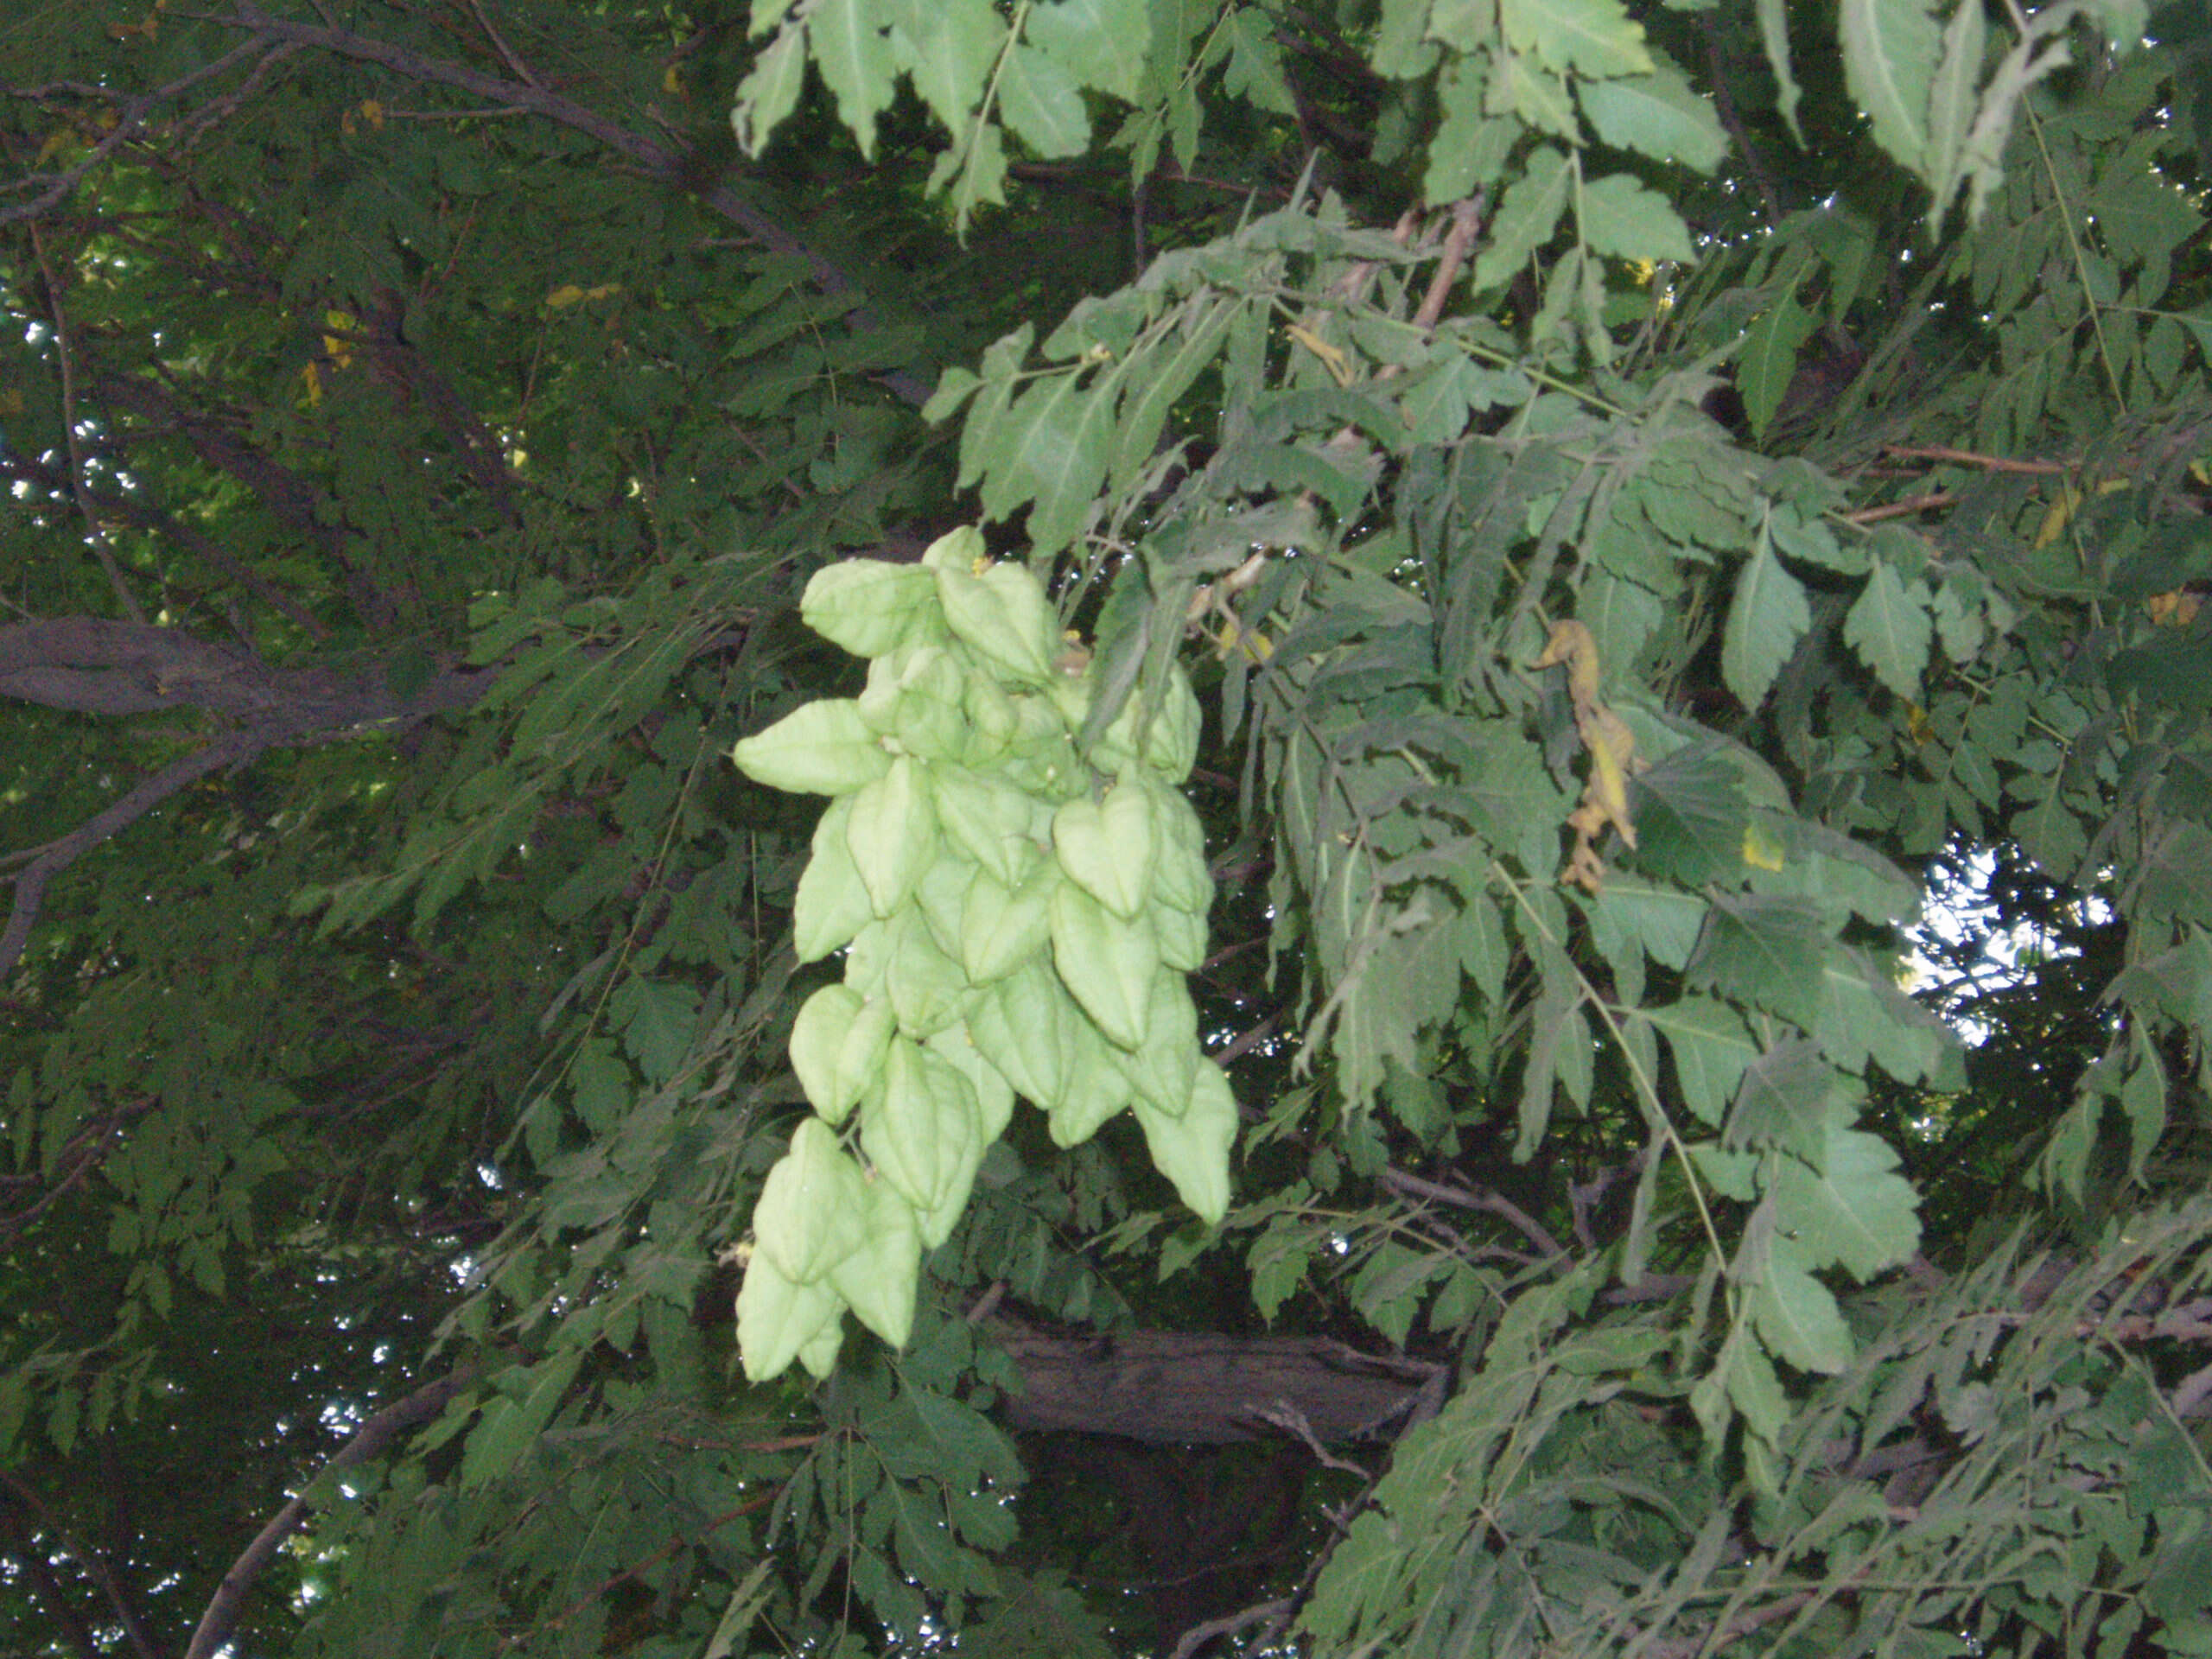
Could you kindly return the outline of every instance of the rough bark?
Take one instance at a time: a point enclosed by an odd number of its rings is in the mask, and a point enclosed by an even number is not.
[[[1159,1444],[1219,1444],[1289,1435],[1324,1443],[1389,1437],[1442,1397],[1444,1367],[1407,1359],[1370,1356],[1326,1339],[1235,1337],[1151,1330],[1073,1338],[994,1320],[991,1332],[1019,1368],[1024,1393],[1006,1405],[1007,1420],[1019,1429],[1109,1434]]]

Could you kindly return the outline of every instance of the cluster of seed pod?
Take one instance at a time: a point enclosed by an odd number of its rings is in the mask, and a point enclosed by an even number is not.
[[[793,1067],[814,1110],[768,1178],[753,1217],[754,1243],[738,1301],[740,1351],[749,1377],[769,1378],[797,1359],[818,1376],[835,1365],[846,1308],[887,1343],[903,1344],[911,1327],[920,1255],[948,1236],[1018,1095],[1044,1111],[1056,1143],[1076,1145],[1126,1107],[1141,1124],[1154,1161],[1194,1211],[1213,1222],[1224,1212],[1236,1109],[1224,1075],[1202,1052],[1185,975],[1204,958],[1212,888],[1199,822],[1180,791],[1197,749],[1200,710],[1180,671],[1150,718],[1134,697],[1086,753],[1077,750],[1094,693],[1086,656],[1070,648],[1040,582],[1020,563],[990,563],[970,528],[940,538],[915,566],[855,559],[822,570],[809,583],[801,610],[809,626],[872,664],[859,697],[815,701],[734,747],[733,760],[764,785],[830,796],[793,906],[796,950],[804,963],[845,951],[843,982],[816,991],[798,1013],[790,1045]]]

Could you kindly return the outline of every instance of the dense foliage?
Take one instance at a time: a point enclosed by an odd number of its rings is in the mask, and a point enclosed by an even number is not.
[[[35,0],[0,19],[0,1625],[29,1655],[992,1654],[2212,1653],[2212,11],[2205,3],[1643,0],[709,0],[669,5],[506,0]]]

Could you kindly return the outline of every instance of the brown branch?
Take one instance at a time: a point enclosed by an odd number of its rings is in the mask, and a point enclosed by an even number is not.
[[[185,788],[217,772],[245,765],[269,747],[326,741],[366,726],[404,725],[472,704],[480,695],[490,671],[448,669],[409,698],[397,695],[379,669],[346,675],[315,667],[276,670],[238,649],[206,641],[179,630],[76,618],[0,626],[0,696],[80,713],[121,715],[168,709],[199,709],[237,722],[234,729],[163,767],[66,836],[15,856],[30,861],[13,874],[13,906],[0,940],[0,979],[12,971],[26,948],[49,880],[81,855]]]
[[[1949,493],[1939,491],[1897,502],[1853,511],[1841,515],[1848,523],[1865,524],[1948,507],[1955,504],[1956,498]]]
[[[341,29],[313,26],[274,17],[242,0],[231,16],[189,14],[226,28],[249,30],[263,41],[282,41],[385,67],[408,79],[441,85],[532,114],[588,136],[655,177],[675,185],[682,183],[685,156],[581,104],[537,86],[504,79]],[[831,297],[861,296],[862,290],[841,268],[766,214],[743,200],[725,181],[699,190],[699,199],[763,249],[802,259],[817,289]],[[894,395],[916,406],[926,402],[931,389],[918,375],[895,371],[877,377]],[[847,314],[856,329],[882,328],[881,320],[863,304]]]
[[[1503,1195],[1489,1189],[1473,1189],[1432,1182],[1394,1167],[1385,1166],[1380,1177],[1382,1185],[1408,1197],[1499,1216],[1530,1241],[1548,1260],[1564,1258],[1569,1254],[1543,1226]]]
[[[1269,1437],[1268,1414],[1289,1410],[1322,1443],[1391,1437],[1421,1405],[1446,1367],[1399,1357],[1369,1355],[1331,1340],[1139,1330],[1063,1336],[1000,1316],[987,1320],[986,1328],[1014,1363],[1021,1381],[1021,1395],[1005,1402],[1007,1420],[1019,1430],[1116,1435],[1152,1444],[1224,1445]]]
[[[37,218],[63,200],[119,146],[137,136],[152,111],[201,82],[227,72],[231,67],[264,50],[259,41],[248,41],[211,62],[162,86],[124,102],[116,114],[116,124],[98,141],[79,162],[57,175],[45,176],[43,193],[23,204],[0,210],[0,224]],[[113,95],[103,87],[77,84],[16,90],[12,96],[42,104],[60,92],[111,100]],[[29,175],[12,188],[25,188],[41,182],[40,175]]]
[[[310,1506],[310,1493],[316,1483],[375,1456],[404,1431],[436,1417],[455,1395],[475,1380],[475,1367],[463,1366],[447,1376],[423,1386],[369,1418],[354,1437],[329,1459],[312,1481],[282,1507],[227,1570],[200,1618],[185,1653],[185,1659],[210,1659],[229,1643],[243,1609],[244,1599],[288,1537],[303,1522]]]
[[[1988,471],[2043,476],[2063,476],[2075,469],[2063,462],[2027,461],[1993,456],[1944,446],[1921,446],[1885,444],[1883,453],[1902,458],[1945,461],[1978,467]]]
[[[1198,1624],[1185,1631],[1170,1655],[1170,1659],[1190,1659],[1217,1637],[1232,1634],[1249,1626],[1284,1619],[1294,1609],[1292,1599],[1285,1598],[1255,1605]]]
[[[1457,280],[1484,220],[1485,197],[1482,193],[1452,204],[1452,223],[1442,246],[1439,264],[1413,321],[1424,330],[1433,329],[1440,319],[1451,289]]]

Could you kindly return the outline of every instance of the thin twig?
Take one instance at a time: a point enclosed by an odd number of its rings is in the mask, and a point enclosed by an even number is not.
[[[156,805],[213,772],[248,762],[275,741],[274,735],[242,731],[216,741],[162,768],[67,835],[48,843],[37,858],[10,877],[15,891],[7,927],[0,932],[0,980],[4,980],[22,957],[38,916],[48,882],[81,855],[144,815]]]
[[[1510,1223],[1550,1259],[1565,1258],[1569,1255],[1548,1230],[1505,1196],[1490,1189],[1472,1189],[1435,1183],[1392,1166],[1386,1166],[1380,1176],[1383,1185],[1405,1195],[1460,1208],[1495,1214]]]
[[[1857,510],[1841,515],[1848,522],[1863,524],[1948,507],[1955,504],[1956,498],[1949,492],[1939,491],[1894,503]]]
[[[2069,474],[2075,468],[2064,462],[2028,461],[1993,456],[1945,446],[1922,446],[1885,444],[1883,453],[1902,458],[1943,461],[1974,467],[1987,471],[2043,476],[2057,476]]]
[[[128,585],[102,521],[94,508],[87,480],[78,406],[73,349],[63,299],[63,290],[38,224],[35,219],[29,227],[31,242],[43,279],[55,346],[71,493],[86,524],[87,541],[108,579],[121,609],[131,622],[145,626],[146,615]]]
[[[39,1493],[15,1474],[0,1469],[0,1479],[38,1522],[38,1528],[50,1541],[75,1560],[100,1590],[113,1610],[132,1650],[142,1659],[162,1659],[162,1650],[114,1572],[113,1567],[104,1554],[89,1549],[78,1542],[48,1508]]]
[[[115,125],[99,140],[78,163],[51,177],[42,194],[18,206],[0,210],[0,224],[37,218],[61,201],[117,148],[137,136],[150,111],[202,81],[226,72],[236,63],[264,50],[259,41],[248,41],[178,79],[124,103],[117,113]],[[43,101],[43,96],[61,91],[104,100],[113,98],[108,88],[70,83],[60,83],[16,94],[31,101]],[[23,186],[35,181],[36,175],[19,181]]]
[[[681,180],[683,159],[680,155],[583,105],[541,87],[485,73],[467,66],[432,58],[347,29],[309,25],[276,17],[242,2],[230,16],[194,12],[181,15],[227,28],[248,30],[263,41],[290,42],[358,61],[377,64],[406,79],[444,86],[532,113],[592,137],[658,179]],[[817,288],[834,298],[863,292],[842,269],[773,219],[742,200],[727,183],[716,182],[697,192],[700,201],[735,225],[759,247],[803,260]],[[927,400],[934,388],[912,372],[893,370],[874,377],[902,400],[918,405]],[[884,326],[873,310],[863,305],[847,313],[856,330]]]
[[[1268,1406],[1254,1408],[1251,1415],[1290,1433],[1304,1443],[1322,1466],[1371,1480],[1372,1472],[1360,1465],[1329,1453],[1312,1427],[1305,1414],[1284,1401]]]

